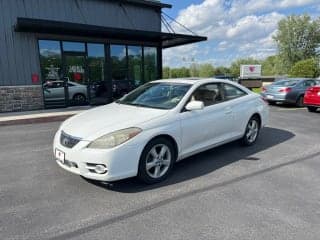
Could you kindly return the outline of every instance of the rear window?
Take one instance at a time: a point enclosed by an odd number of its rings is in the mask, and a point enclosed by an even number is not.
[[[276,82],[272,85],[279,86],[287,86],[285,87],[289,86],[293,86],[297,84],[298,82],[298,80],[281,80]]]

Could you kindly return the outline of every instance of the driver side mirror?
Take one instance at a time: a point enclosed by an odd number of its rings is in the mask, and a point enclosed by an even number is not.
[[[204,103],[201,101],[193,101],[189,102],[186,106],[185,109],[189,111],[201,110],[204,109]]]

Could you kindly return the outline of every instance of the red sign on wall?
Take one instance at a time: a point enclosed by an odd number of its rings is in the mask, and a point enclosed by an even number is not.
[[[32,83],[35,84],[39,83],[39,75],[34,73],[33,75],[32,73]]]
[[[80,73],[74,73],[73,76],[74,81],[81,81],[82,79],[82,74]]]

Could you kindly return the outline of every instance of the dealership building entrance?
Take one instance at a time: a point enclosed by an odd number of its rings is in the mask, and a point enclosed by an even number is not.
[[[80,42],[49,40],[41,39],[38,41],[39,47],[41,71],[45,107],[52,107],[91,104],[102,104],[107,103],[122,96],[137,87],[149,81],[159,78],[161,69],[159,63],[157,47],[134,45]]]
[[[0,0],[0,51],[3,55],[0,67],[1,76],[0,83],[0,112],[29,110],[92,104],[92,105],[109,103],[145,83],[162,77],[162,49],[206,40],[206,37],[168,32],[162,32],[161,27],[163,23],[162,9],[173,7],[158,1],[136,0],[123,0],[119,1],[111,0],[31,0],[27,1],[13,0]]]

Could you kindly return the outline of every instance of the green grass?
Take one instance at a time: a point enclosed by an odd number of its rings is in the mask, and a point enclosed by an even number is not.
[[[259,94],[259,92],[260,94],[262,89],[260,88],[253,88],[252,91]]]

